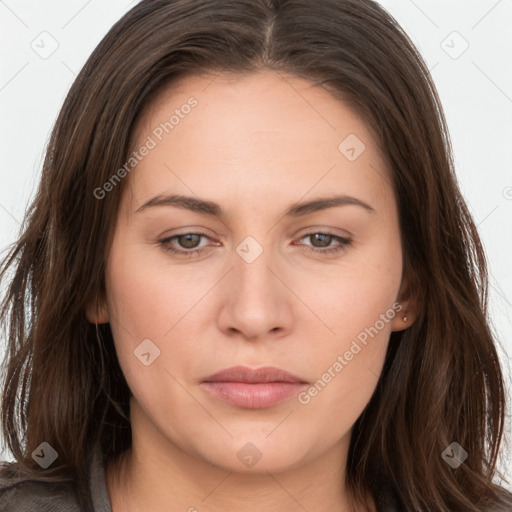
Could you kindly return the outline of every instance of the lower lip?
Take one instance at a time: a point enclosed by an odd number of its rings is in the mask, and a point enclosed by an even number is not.
[[[273,406],[292,396],[296,395],[307,384],[303,383],[277,382],[253,383],[231,382],[204,382],[200,384],[211,394],[215,397],[238,407],[253,409],[264,408]]]

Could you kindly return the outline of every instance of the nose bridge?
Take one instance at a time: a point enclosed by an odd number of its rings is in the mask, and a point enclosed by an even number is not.
[[[262,296],[266,297],[268,302],[278,293],[275,275],[269,269],[278,265],[273,256],[274,251],[271,245],[271,237],[262,235],[258,236],[261,243],[253,236],[249,235],[242,240],[235,249],[233,276],[235,293],[241,293],[247,298],[252,298],[256,300]]]
[[[255,236],[247,236],[236,247],[233,256],[233,268],[230,274],[229,292],[219,317],[220,327],[225,330],[236,330],[250,338],[256,338],[264,336],[271,331],[287,328],[291,320],[291,313],[286,297],[286,288],[275,274],[279,274],[279,264],[274,257],[275,252],[271,246],[271,237],[260,235],[262,242],[258,241]]]

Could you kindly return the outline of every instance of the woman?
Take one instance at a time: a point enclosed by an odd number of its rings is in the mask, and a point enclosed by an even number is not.
[[[373,1],[144,0],[122,18],[97,47],[71,89],[52,133],[38,193],[28,214],[25,231],[3,264],[2,276],[13,270],[2,313],[9,333],[2,411],[3,433],[17,462],[3,469],[0,510],[177,510],[454,511],[511,511],[512,497],[494,482],[505,417],[503,377],[486,314],[486,263],[481,243],[456,182],[446,126],[434,85],[419,54],[394,20]]]

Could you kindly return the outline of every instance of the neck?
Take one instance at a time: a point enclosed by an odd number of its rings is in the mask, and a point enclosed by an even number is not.
[[[133,427],[132,447],[115,460],[109,461],[107,468],[107,485],[113,512],[136,512],[144,510],[172,512],[203,512],[221,510],[228,512],[249,509],[254,512],[266,512],[270,510],[286,510],[290,512],[309,510],[317,512],[358,512],[363,509],[356,507],[345,487],[345,469],[349,438],[342,439],[322,456],[282,472],[256,471],[257,465],[248,472],[238,472],[218,467],[203,458],[187,452],[164,437],[156,435],[137,435],[138,429]]]

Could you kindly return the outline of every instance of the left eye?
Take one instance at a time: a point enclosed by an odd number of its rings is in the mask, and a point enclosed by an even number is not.
[[[159,242],[163,249],[171,252],[177,255],[186,257],[193,256],[207,250],[212,248],[199,245],[202,238],[210,238],[204,233],[191,233],[180,234],[164,239]],[[304,246],[304,250],[308,252],[327,253],[339,252],[347,246],[351,244],[352,240],[347,238],[336,235],[326,232],[311,232],[302,236],[299,240],[309,238],[313,243],[313,245],[298,244]],[[173,245],[173,240],[177,242],[181,249]],[[338,245],[332,246],[332,241],[337,241]]]
[[[201,247],[197,249],[199,243],[202,237],[209,238],[205,233],[185,233],[183,234],[178,234],[160,241],[160,245],[166,250],[176,254],[185,256],[192,255],[195,253],[201,252],[208,247]],[[189,249],[187,250],[181,250],[172,245],[172,240],[176,240],[183,249]]]
[[[316,252],[321,254],[332,253],[337,253],[341,251],[352,243],[352,240],[348,238],[339,236],[328,232],[312,232],[305,235],[300,239],[308,238],[315,243],[319,242],[320,246],[314,245],[306,245],[303,249],[309,252]],[[330,245],[332,241],[336,241],[339,243],[334,246]]]

